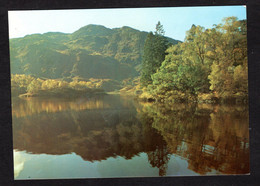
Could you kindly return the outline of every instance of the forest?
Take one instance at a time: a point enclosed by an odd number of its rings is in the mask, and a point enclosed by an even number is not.
[[[23,38],[10,39],[11,79],[12,97],[24,94],[28,96],[44,95],[51,96],[73,95],[77,96],[92,93],[103,93],[113,91],[122,94],[132,94],[139,100],[170,103],[175,102],[203,102],[212,103],[223,102],[246,103],[248,98],[247,38],[247,29],[246,20],[239,20],[235,17],[223,18],[223,22],[208,29],[198,25],[194,25],[187,31],[184,43],[167,37],[162,25],[159,21],[156,26],[155,32],[143,32],[127,27],[111,29],[98,25],[88,25],[71,34],[52,33],[28,35]]]
[[[223,23],[216,25],[211,29],[206,29],[200,26],[192,25],[191,29],[187,31],[185,41],[181,43],[167,47],[167,41],[163,38],[164,31],[160,23],[157,24],[155,33],[150,33],[147,38],[144,47],[144,52],[140,82],[142,87],[143,93],[139,96],[144,99],[155,100],[161,102],[167,102],[178,101],[183,102],[188,101],[211,102],[247,102],[248,88],[247,46],[246,20],[239,20],[235,17],[223,18]]]

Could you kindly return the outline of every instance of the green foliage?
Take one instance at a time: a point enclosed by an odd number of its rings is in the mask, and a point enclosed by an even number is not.
[[[218,43],[222,43],[216,47],[216,51],[214,55],[214,61],[211,67],[211,72],[208,77],[211,84],[210,89],[224,95],[230,94],[228,95],[234,94],[240,92],[247,95],[247,75],[247,49],[246,30],[246,26],[245,21],[239,21],[234,17],[231,17],[224,19],[224,24],[220,24],[216,26],[217,30],[222,33],[218,39]]]
[[[165,33],[159,21],[156,27],[155,36],[154,34],[150,32],[147,37],[145,41],[144,48],[144,52],[142,62],[142,66],[141,77],[140,81],[142,86],[147,86],[152,83],[152,79],[151,77],[161,65],[165,58],[166,53],[165,52],[168,46],[168,42],[167,41],[163,35]]]
[[[42,87],[41,82],[41,81],[34,79],[35,80],[31,81],[32,82],[28,85],[27,90],[28,93],[38,93],[38,92],[41,88]]]
[[[20,94],[26,93],[27,89],[27,88],[30,84],[35,78],[33,78],[33,77],[29,75],[27,76],[23,74],[21,75],[15,75],[11,74],[11,86],[12,96],[16,96]]]
[[[210,62],[206,60],[205,53],[205,45],[206,37],[203,32],[204,28],[197,26],[197,27],[193,25],[191,29],[187,33],[187,35],[184,43],[180,43],[177,45],[170,47],[167,51],[168,55],[167,55],[165,60],[162,64],[159,70],[152,76],[154,88],[154,92],[158,94],[163,94],[164,91],[168,91],[175,90],[193,95],[195,95],[199,92],[207,92],[208,90],[209,82],[207,78],[210,67]]]
[[[178,99],[176,95],[177,93],[179,95],[179,99],[184,99],[189,100],[189,96],[193,97],[191,100],[197,99],[198,95],[214,93],[209,96],[199,96],[200,101],[204,97],[210,97],[210,101],[221,98],[225,99],[247,97],[247,56],[246,33],[246,21],[239,21],[234,17],[225,18],[223,24],[215,25],[214,28],[205,30],[204,27],[192,25],[191,29],[186,34],[185,42],[172,46],[166,50],[167,54],[159,69],[154,74],[150,72],[152,83],[148,87],[147,91],[159,101],[171,101],[168,99]],[[186,96],[182,96],[183,92]]]
[[[69,82],[59,79],[42,79],[33,77],[29,75],[21,75],[17,74],[15,75],[11,75],[11,80],[12,96],[17,96],[26,93],[32,95],[55,95],[66,96],[75,94],[77,96],[79,92],[86,93],[90,93],[119,90],[121,87],[121,83],[115,80],[107,79],[92,79],[94,78],[86,79],[82,79],[78,77]]]
[[[156,35],[162,36],[166,33],[165,32],[163,28],[163,25],[161,25],[160,21],[159,21],[156,26],[155,36]]]

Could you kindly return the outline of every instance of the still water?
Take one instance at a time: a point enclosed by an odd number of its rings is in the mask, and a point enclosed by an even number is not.
[[[163,105],[152,103],[139,103],[132,98],[118,95],[107,95],[100,97],[95,97],[71,99],[64,99],[28,98],[24,99],[16,98],[12,100],[13,130],[14,173],[15,179],[96,178],[119,177],[181,176],[206,175],[237,174],[249,174],[249,149],[248,110],[247,106],[230,105],[186,104]]]

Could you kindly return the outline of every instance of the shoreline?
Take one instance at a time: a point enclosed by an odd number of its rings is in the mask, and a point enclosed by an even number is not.
[[[11,97],[15,97],[23,98],[38,97],[55,97],[68,98],[84,96],[89,97],[87,96],[100,95],[104,95],[108,94],[103,90],[102,89],[88,90],[79,90],[71,89],[67,89],[65,90],[56,90],[40,91],[36,93],[25,93],[14,96]]]
[[[101,89],[93,90],[76,90],[70,89],[65,91],[63,90],[42,91],[35,93],[25,93],[17,95],[13,95],[12,97],[27,98],[35,97],[66,98],[72,98],[86,96],[84,97],[89,97],[103,95],[112,95],[127,96],[131,97],[135,100],[143,102],[152,103],[174,104],[175,103],[196,103],[201,104],[199,103],[210,104],[248,104],[249,100],[248,101],[248,96],[235,95],[229,96],[217,96],[212,93],[208,93],[200,94],[196,96],[193,96],[186,94],[179,95],[177,94],[166,97],[153,96],[147,92],[138,93],[132,92],[123,92],[119,90],[107,92]]]
[[[195,96],[187,95],[189,94],[183,95],[173,95],[166,97],[161,98],[158,96],[153,96],[146,92],[141,93],[143,94],[135,95],[136,99],[137,99],[144,102],[159,103],[167,103],[165,104],[174,103],[195,103],[214,104],[247,104],[249,103],[248,96],[235,95],[227,96],[217,96],[212,93],[198,94],[200,95]]]

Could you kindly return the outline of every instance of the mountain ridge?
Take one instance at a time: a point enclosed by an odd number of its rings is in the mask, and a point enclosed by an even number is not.
[[[41,34],[33,34],[20,38],[16,38],[10,39],[10,48],[11,70],[11,74],[19,74],[34,75],[35,77],[50,78],[72,78],[78,76],[84,78],[105,78],[121,80],[138,76],[139,73],[137,69],[140,68],[142,57],[144,43],[148,32],[140,31],[136,29],[126,26],[111,29],[101,25],[90,24],[80,28],[71,34],[59,32],[49,32]],[[177,44],[179,41],[166,37],[171,44]]]

